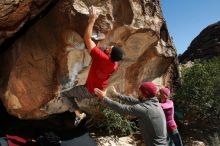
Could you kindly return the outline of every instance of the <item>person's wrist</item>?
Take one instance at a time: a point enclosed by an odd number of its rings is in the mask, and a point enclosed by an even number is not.
[[[94,23],[94,22],[91,18],[90,20],[89,18],[88,23]]]
[[[94,17],[90,17],[89,20],[89,22],[95,22],[96,20],[96,18]]]

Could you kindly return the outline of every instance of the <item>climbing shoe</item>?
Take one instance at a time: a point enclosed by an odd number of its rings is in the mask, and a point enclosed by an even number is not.
[[[77,127],[80,123],[82,120],[86,118],[86,114],[84,113],[80,114],[78,117],[77,115],[75,119],[74,126],[76,126]]]

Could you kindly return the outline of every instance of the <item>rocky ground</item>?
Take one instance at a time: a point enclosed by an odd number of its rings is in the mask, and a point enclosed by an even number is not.
[[[70,143],[72,140],[72,144],[77,143],[88,141],[87,142],[95,143],[99,146],[144,146],[144,145],[139,132],[129,136],[115,136],[118,134],[112,135],[107,135],[97,130],[98,131],[91,130],[85,126],[87,121],[83,121],[81,126],[77,127],[77,128],[73,126],[73,122],[74,118],[71,114],[67,112],[65,113],[52,116],[50,118],[42,120],[20,120],[14,117],[7,114],[1,106],[0,115],[1,113],[0,128],[0,137],[4,137],[7,134],[22,136],[29,136],[27,137],[35,139],[41,135],[46,132],[52,132],[61,138],[64,143]],[[218,146],[220,141],[220,137],[215,137],[211,142],[210,137],[214,134],[215,130],[217,132],[218,127],[212,128],[212,130],[206,130],[202,128],[198,129],[195,125],[194,127],[186,126],[185,127],[181,126],[179,130],[181,133],[182,138],[185,146]],[[73,141],[73,139],[78,140],[79,141]]]
[[[178,128],[182,138],[184,145],[185,146],[220,146],[220,133],[219,126],[215,126],[211,124],[203,125],[200,124],[203,122],[199,122],[189,125],[188,123],[186,124],[178,123]],[[100,132],[98,132],[90,133],[91,137],[95,140],[98,146],[125,146],[123,145],[130,146],[143,146],[144,144],[141,138],[141,136],[139,132],[137,130],[137,132],[131,135],[127,136],[120,136],[110,135],[100,136]]]

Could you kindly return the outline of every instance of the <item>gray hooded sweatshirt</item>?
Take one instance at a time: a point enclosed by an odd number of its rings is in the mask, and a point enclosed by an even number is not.
[[[104,103],[112,109],[120,113],[121,114],[127,114],[138,117],[139,121],[138,120],[142,136],[146,145],[149,146],[167,146],[167,141],[166,139],[167,137],[166,122],[164,113],[161,107],[157,98],[157,97],[150,98],[146,100],[142,101],[132,97],[121,95],[119,95],[119,99],[123,100],[123,101],[128,103],[128,105],[124,104],[121,104],[108,98],[109,97],[104,97]]]

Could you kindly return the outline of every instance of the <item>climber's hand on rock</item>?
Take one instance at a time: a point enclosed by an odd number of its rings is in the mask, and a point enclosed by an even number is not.
[[[98,17],[97,11],[95,7],[93,6],[92,5],[89,9],[89,21],[95,21]]]

